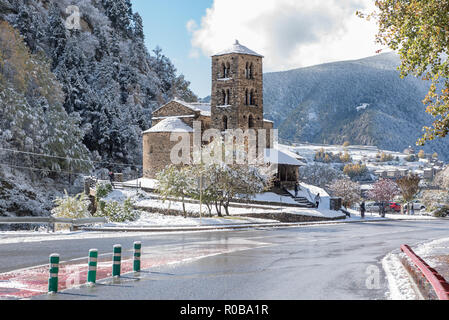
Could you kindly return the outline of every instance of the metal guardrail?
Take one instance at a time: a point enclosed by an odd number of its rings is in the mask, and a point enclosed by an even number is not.
[[[64,218],[46,217],[0,217],[0,224],[47,224],[48,226],[52,226],[53,231],[55,223],[62,224],[67,224],[71,225],[71,230],[75,226],[79,226],[87,224],[102,223],[107,223],[106,218],[101,217],[97,217],[77,219]]]
[[[411,248],[407,245],[401,245],[401,251],[405,253],[413,262],[419,269],[432,286],[438,296],[439,300],[449,300],[449,283],[434,269],[429,266],[421,257],[417,256]]]

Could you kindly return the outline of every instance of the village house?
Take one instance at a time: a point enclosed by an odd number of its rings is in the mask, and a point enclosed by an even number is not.
[[[273,148],[274,144],[272,132],[273,122],[263,118],[263,56],[247,48],[237,41],[230,48],[212,56],[212,88],[210,104],[202,103],[188,103],[176,98],[153,112],[152,117],[152,127],[143,133],[143,169],[145,178],[155,178],[156,174],[172,163],[170,157],[171,151],[178,141],[170,141],[171,133],[186,133],[193,141],[194,121],[200,122],[202,132],[208,129],[217,129],[221,132],[232,129],[253,130],[266,129],[266,139],[265,162],[278,165],[277,182],[281,186],[293,185],[298,179],[298,170],[301,162],[282,151]]]

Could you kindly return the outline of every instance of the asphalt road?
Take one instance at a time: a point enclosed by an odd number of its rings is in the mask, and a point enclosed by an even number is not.
[[[191,300],[266,299],[270,300],[285,299],[385,299],[388,286],[380,261],[383,257],[403,244],[413,245],[448,236],[449,220],[357,223],[324,226],[227,232],[218,232],[132,236],[116,238],[50,241],[0,245],[0,271],[4,272],[22,267],[45,264],[49,253],[63,251],[64,259],[68,260],[85,256],[88,249],[95,247],[102,251],[110,251],[115,242],[131,249],[133,241],[139,240],[143,241],[146,256],[178,255],[186,259],[193,257],[191,261],[161,266],[144,271],[139,275],[129,274],[116,281],[109,279],[102,281],[94,288],[83,287],[65,291],[55,296],[41,296],[37,299],[61,300],[66,299],[174,299]]]

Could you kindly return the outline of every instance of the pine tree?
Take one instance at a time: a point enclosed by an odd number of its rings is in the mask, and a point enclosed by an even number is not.
[[[62,56],[65,50],[66,44],[67,43],[66,30],[61,18],[59,6],[55,3],[51,3],[49,11],[49,20],[48,31],[49,39],[48,37],[49,46],[51,54],[52,61],[52,69],[55,69],[59,62],[58,60],[60,56]]]

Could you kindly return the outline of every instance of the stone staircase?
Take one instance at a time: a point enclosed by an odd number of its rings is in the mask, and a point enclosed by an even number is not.
[[[306,197],[300,196],[296,197],[287,190],[285,188],[281,188],[283,189],[276,190],[276,193],[280,195],[285,197],[289,197],[293,199],[297,204],[298,202],[298,207],[307,208],[315,208],[315,204],[311,203]]]

